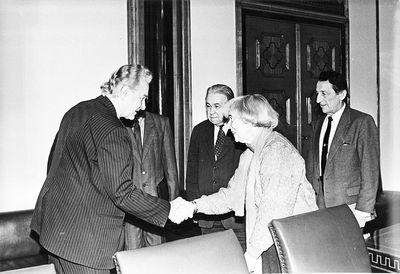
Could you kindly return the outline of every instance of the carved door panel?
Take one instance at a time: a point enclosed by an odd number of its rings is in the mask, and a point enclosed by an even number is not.
[[[311,134],[311,121],[321,115],[320,107],[316,104],[315,87],[321,71],[334,70],[342,72],[343,62],[341,46],[342,28],[338,27],[302,23],[297,21],[283,20],[248,15],[244,16],[244,35],[245,43],[243,94],[253,94],[258,93],[264,95],[280,116],[280,122],[276,130],[286,136],[298,149],[304,157],[307,153]]]
[[[296,82],[295,27],[294,23],[275,20],[252,16],[246,16],[245,21],[245,46],[246,52],[244,68],[245,72],[243,94],[254,94],[258,93],[264,95],[279,114],[280,118],[280,122],[276,130],[284,134],[293,144],[297,145],[296,138],[297,127],[296,124],[297,117],[296,108]]]
[[[301,47],[301,73],[301,128],[302,144],[301,151],[303,156],[307,155],[310,144],[311,132],[311,122],[319,117],[322,113],[321,109],[316,102],[316,94],[315,90],[319,75],[323,71],[332,70],[337,71],[342,73],[342,62],[341,37],[341,29],[337,27],[320,26],[307,24],[301,24],[300,29],[301,37],[300,41]]]

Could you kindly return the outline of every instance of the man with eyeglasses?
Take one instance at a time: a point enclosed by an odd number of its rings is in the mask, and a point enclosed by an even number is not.
[[[199,198],[203,195],[209,195],[216,192],[222,187],[226,187],[238,164],[241,153],[246,149],[243,145],[235,142],[232,133],[228,130],[227,121],[223,114],[223,105],[228,101],[234,97],[233,91],[228,86],[221,84],[217,84],[208,88],[206,94],[205,103],[207,119],[194,127],[191,136],[188,155],[186,181],[187,196],[188,200],[193,200]],[[201,229],[202,234],[212,233],[232,228],[245,251],[245,230],[243,218],[237,217],[232,212],[222,215],[200,215],[195,216]]]

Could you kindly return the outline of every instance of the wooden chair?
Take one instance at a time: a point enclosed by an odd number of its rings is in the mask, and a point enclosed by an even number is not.
[[[365,242],[360,228],[353,214],[346,204],[341,206],[333,207],[280,219],[274,220],[268,225],[276,247],[281,267],[282,273],[294,272],[298,273],[317,272],[371,272],[371,266]]]

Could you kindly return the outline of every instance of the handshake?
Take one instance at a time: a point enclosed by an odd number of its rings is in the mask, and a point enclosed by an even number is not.
[[[195,202],[191,202],[187,201],[180,197],[179,197],[170,202],[171,207],[170,212],[168,218],[173,222],[177,224],[179,224],[185,220],[193,217],[193,214],[197,212],[197,206]]]

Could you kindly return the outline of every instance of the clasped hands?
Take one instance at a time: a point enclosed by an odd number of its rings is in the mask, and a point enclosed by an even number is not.
[[[170,202],[171,207],[170,212],[168,218],[173,222],[177,224],[179,224],[185,220],[189,218],[192,218],[195,211],[195,205],[191,202],[187,201],[180,197],[179,197]]]

